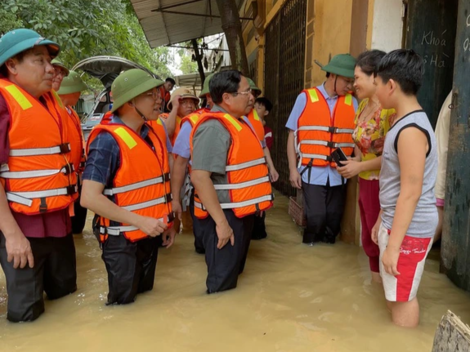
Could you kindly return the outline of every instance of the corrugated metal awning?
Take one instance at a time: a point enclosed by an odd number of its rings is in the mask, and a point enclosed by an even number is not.
[[[215,0],[130,0],[149,43],[151,47],[155,47],[178,43],[215,34],[222,32],[221,21],[217,5]],[[243,0],[236,0],[238,7],[240,7]]]

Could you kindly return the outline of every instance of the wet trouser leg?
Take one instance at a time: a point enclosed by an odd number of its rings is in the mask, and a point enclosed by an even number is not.
[[[362,243],[365,253],[369,258],[370,270],[373,272],[379,272],[379,263],[380,251],[378,245],[373,242],[371,236],[372,229],[376,222],[380,212],[379,189],[379,180],[367,180],[359,178],[359,202],[361,220],[362,236]]]
[[[267,237],[266,229],[265,227],[265,223],[266,211],[265,213],[264,211],[262,216],[255,216],[254,219],[253,231],[252,232],[251,238],[255,240],[263,239]]]
[[[5,274],[7,284],[8,302],[7,320],[14,322],[27,321],[32,321],[38,318],[44,311],[44,303],[43,292],[45,289],[50,299],[59,298],[75,291],[76,287],[75,250],[72,237],[71,235],[63,238],[29,238],[30,243],[34,258],[34,267],[29,269],[29,265],[22,269],[13,269],[13,263],[8,263],[4,237],[2,233],[0,236],[0,262]]]
[[[327,201],[328,187],[324,186],[314,185],[303,182],[302,181],[303,199],[304,210],[306,215],[307,225],[303,233],[303,243],[309,243],[322,241],[325,230],[325,223],[327,215]]]
[[[232,289],[236,287],[244,248],[243,234],[244,230],[244,223],[243,219],[237,218],[234,214],[232,210],[223,210],[228,222],[234,233],[235,242],[232,247],[230,241],[221,249],[217,249],[218,237],[216,231],[216,225],[213,219],[209,215],[207,218],[199,220],[204,232],[204,236],[205,258],[208,269],[208,274],[206,282],[207,289],[207,293],[212,293]]]
[[[244,240],[243,248],[243,252],[241,261],[240,265],[240,269],[239,273],[241,274],[244,270],[251,240],[251,235],[253,231],[254,221],[255,215],[250,215],[243,218],[243,224],[244,228],[243,233],[243,242]]]
[[[141,272],[139,284],[138,293],[142,293],[153,289],[155,277],[155,274],[158,256],[158,251],[159,245],[162,241],[162,236],[157,236],[159,237],[145,239],[138,242],[137,259],[141,266]]]
[[[153,288],[155,270],[158,254],[158,246],[161,241],[160,237],[144,239],[136,242],[131,242],[122,236],[109,236],[103,246],[102,258],[105,264],[108,275],[108,283],[109,289],[107,305],[114,304],[125,304],[134,302],[137,293],[146,291]]]
[[[87,210],[88,209],[84,208],[80,205],[80,198],[78,198],[74,203],[74,212],[75,216],[71,217],[72,229],[72,233],[74,234],[78,234],[82,233],[86,222]],[[79,194],[81,194],[81,185],[79,185]]]
[[[203,230],[200,223],[200,220],[195,216],[194,211],[194,188],[191,193],[190,202],[190,207],[189,205],[190,212],[193,222],[194,243],[195,249],[197,253],[204,254],[204,249]]]
[[[340,186],[327,186],[326,209],[326,221],[325,238],[327,242],[334,243],[335,238],[339,234],[340,230],[340,225],[344,211],[345,200],[346,190],[346,186]]]
[[[44,289],[49,299],[57,299],[76,291],[77,287],[76,282],[77,278],[76,271],[76,255],[73,237],[74,235],[70,234],[62,238],[49,238],[52,244],[50,253],[45,263],[44,278]]]

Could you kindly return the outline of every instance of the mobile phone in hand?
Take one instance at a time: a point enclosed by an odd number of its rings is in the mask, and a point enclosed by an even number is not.
[[[332,160],[339,166],[342,167],[345,165],[340,162],[344,161],[347,161],[348,159],[347,157],[340,147],[338,148],[332,152],[331,156]]]

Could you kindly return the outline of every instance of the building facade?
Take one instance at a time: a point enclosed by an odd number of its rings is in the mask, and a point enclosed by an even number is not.
[[[454,70],[455,44],[459,0],[252,0],[246,0],[241,8],[241,16],[254,18],[243,22],[242,26],[251,76],[263,90],[263,94],[273,102],[274,106],[267,123],[274,131],[275,145],[271,153],[281,177],[275,187],[286,195],[293,196],[297,193],[289,184],[289,170],[286,156],[287,132],[284,126],[300,90],[321,84],[326,76],[319,66],[328,63],[332,56],[342,53],[350,53],[355,56],[368,49],[380,49],[387,52],[399,48],[412,48],[422,56],[425,62],[425,71],[423,84],[419,98],[431,121],[435,125],[440,107],[451,88]],[[357,203],[357,182],[353,179],[348,185],[348,199],[341,232],[344,241],[359,244],[360,224]]]

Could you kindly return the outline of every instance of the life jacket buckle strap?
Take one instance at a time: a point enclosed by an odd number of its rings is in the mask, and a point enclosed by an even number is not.
[[[329,141],[328,143],[327,141],[327,147],[331,148],[335,148],[336,144],[336,142]]]
[[[46,199],[47,198],[44,197],[40,198],[40,205],[39,209],[40,213],[44,213],[47,212],[47,206]]]
[[[60,150],[60,154],[65,154],[70,152],[71,150],[70,144],[68,143],[64,143],[58,146]]]
[[[71,185],[66,187],[67,193],[67,195],[75,195],[73,194],[77,193],[77,185],[75,184],[76,185]]]
[[[310,181],[311,167],[312,169],[314,159],[312,158],[311,158],[306,166],[302,171],[300,174],[301,176],[308,170],[309,179]]]
[[[171,193],[167,193],[169,194],[166,194],[163,196],[165,200],[164,204],[165,202],[165,204],[171,202],[173,199],[173,197]]]
[[[169,172],[167,173],[166,173],[162,175],[163,183],[170,181],[171,177]]]
[[[61,169],[62,173],[65,175],[69,175],[73,173],[74,171],[74,166],[71,164],[68,164],[64,165]]]
[[[99,225],[99,230],[100,234],[104,235],[108,235],[108,231],[107,226],[103,225]]]
[[[171,213],[167,215],[167,224],[168,224],[174,221],[176,216],[175,217],[175,213],[172,211]]]

